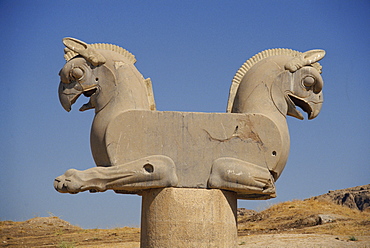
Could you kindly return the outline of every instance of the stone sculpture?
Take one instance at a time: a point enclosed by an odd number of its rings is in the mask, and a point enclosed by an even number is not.
[[[129,193],[140,194],[145,190],[165,187],[186,188],[221,189],[237,193],[237,199],[268,199],[275,196],[275,182],[281,174],[287,161],[289,150],[289,133],[286,121],[286,114],[303,120],[303,115],[297,110],[297,106],[307,113],[310,120],[319,114],[323,101],[322,88],[321,67],[317,62],[325,56],[324,50],[313,50],[303,53],[287,49],[271,49],[259,53],[247,61],[237,72],[232,82],[227,109],[227,113],[197,113],[156,111],[155,103],[150,79],[145,79],[134,65],[136,58],[125,49],[109,44],[88,44],[73,38],[64,38],[63,42],[65,46],[65,58],[67,62],[60,72],[59,98],[64,109],[70,111],[72,105],[81,94],[88,97],[90,101],[81,107],[80,111],[95,109],[95,115],[91,130],[91,149],[97,167],[81,171],[72,169],[54,180],[55,189],[63,193],[76,193],[84,191],[99,192],[111,189],[118,193]]]

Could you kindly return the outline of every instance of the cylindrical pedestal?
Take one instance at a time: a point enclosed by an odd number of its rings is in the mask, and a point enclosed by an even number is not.
[[[237,223],[236,219],[237,203],[237,198],[236,193],[214,189],[173,188],[146,190],[142,195],[141,238],[141,248],[158,248],[195,247],[193,248],[212,247],[227,248],[236,247],[237,241]]]

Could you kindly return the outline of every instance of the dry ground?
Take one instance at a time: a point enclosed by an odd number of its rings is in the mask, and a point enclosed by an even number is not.
[[[309,199],[303,201],[299,200],[277,204],[261,212],[245,216],[238,217],[238,229],[239,243],[240,247],[370,247],[370,213],[352,209],[327,202]]]
[[[366,247],[370,247],[370,213],[351,209],[330,203],[313,200],[296,201],[277,204],[259,213],[252,211],[248,214],[238,217],[239,238],[238,247]],[[72,247],[123,247],[128,248],[139,247],[140,229],[127,227],[111,229],[84,229],[74,226],[56,217],[37,217],[24,222],[0,221],[0,247],[59,247],[63,248]]]

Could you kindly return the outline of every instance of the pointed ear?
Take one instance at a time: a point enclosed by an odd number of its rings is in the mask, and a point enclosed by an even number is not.
[[[68,37],[63,39],[63,42],[66,47],[82,56],[88,61],[95,66],[98,66],[105,63],[107,61],[106,60],[98,51],[88,44],[84,42],[74,38],[70,38]]]
[[[305,62],[305,64],[309,65],[319,61],[320,60],[324,57],[326,53],[325,51],[320,49],[315,49],[317,50],[311,50],[303,53],[303,59]]]
[[[73,38],[68,37],[63,39],[63,44],[68,48],[75,52],[80,53],[80,51],[86,50],[88,48],[88,44],[84,42],[74,38]]]

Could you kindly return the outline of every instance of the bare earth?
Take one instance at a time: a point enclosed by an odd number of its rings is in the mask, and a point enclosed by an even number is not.
[[[370,247],[370,211],[363,212],[334,204],[310,199],[310,200],[286,202],[275,205],[261,212],[246,211],[238,216],[238,247],[244,247],[366,247]],[[72,247],[117,247],[132,248],[140,246],[140,229],[127,227],[111,229],[83,229],[72,225],[56,217],[37,217],[24,222],[0,221],[0,247],[59,247],[63,248]]]

